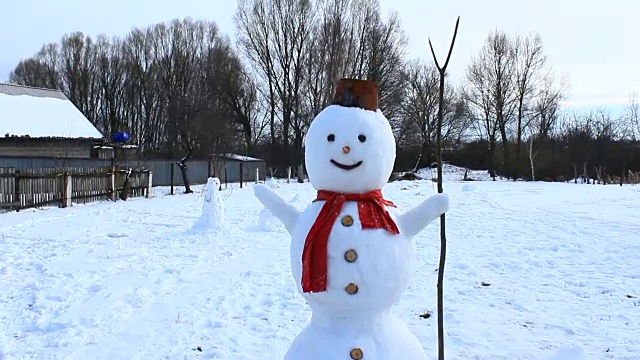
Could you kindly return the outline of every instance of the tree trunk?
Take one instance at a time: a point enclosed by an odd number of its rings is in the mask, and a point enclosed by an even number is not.
[[[509,155],[508,146],[508,139],[506,131],[506,127],[500,125],[500,131],[502,140],[501,143],[501,147],[503,159],[502,164],[502,171],[504,176],[508,178],[512,178],[512,173],[510,167]]]
[[[556,166],[556,145],[555,141],[552,141],[551,156],[551,165],[552,179],[554,182],[558,179],[557,175]]]
[[[188,178],[187,170],[188,168],[186,164],[192,156],[193,148],[190,140],[188,136],[185,136],[186,140],[184,144],[187,150],[187,154],[177,163],[180,169],[183,181],[185,188],[185,195],[194,192],[190,188],[190,184]]]
[[[491,177],[492,177],[493,181],[497,180],[496,179],[496,175],[493,163],[495,153],[496,145],[496,141],[495,137],[491,137],[489,140],[489,147],[487,155],[487,168]]]
[[[535,170],[534,165],[533,146],[533,141],[534,137],[532,135],[531,140],[529,146],[529,158],[531,169],[531,175],[532,181],[535,181]]]
[[[517,124],[516,135],[516,144],[514,166],[514,173],[515,177],[521,176],[521,159],[522,137],[522,120],[523,114],[524,100],[522,97],[519,99],[518,110]],[[536,181],[533,177],[533,163],[531,164],[532,170],[532,181]],[[530,162],[532,162],[531,157],[531,147],[529,150]]]

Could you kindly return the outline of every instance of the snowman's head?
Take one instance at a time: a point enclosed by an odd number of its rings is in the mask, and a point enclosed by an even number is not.
[[[212,189],[214,188],[217,190],[220,186],[220,182],[219,178],[215,177],[210,177],[208,178],[207,187]]]
[[[343,106],[339,103],[328,107],[315,117],[310,126],[305,139],[305,159],[308,176],[311,183],[315,189],[346,193],[363,193],[377,189],[381,189],[388,180],[393,169],[396,153],[395,139],[389,122],[386,118],[377,108],[377,94],[376,92],[375,111],[373,106],[369,106],[369,110],[360,106]]]

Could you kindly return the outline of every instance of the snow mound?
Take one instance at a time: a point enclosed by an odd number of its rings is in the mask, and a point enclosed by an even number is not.
[[[281,185],[278,180],[272,177],[266,182],[266,186],[270,188],[275,190],[276,189],[281,188]]]
[[[588,360],[587,356],[586,356],[582,347],[580,346],[564,346],[560,347],[556,353],[547,360]]]
[[[265,208],[265,209],[261,210],[259,214],[258,226],[261,231],[274,231],[278,228],[281,223],[269,210]]]
[[[273,215],[270,210],[264,208],[259,212],[258,225],[258,230],[266,232],[277,231],[280,229],[284,229],[284,227],[280,220]],[[302,197],[297,193],[288,202],[299,209],[303,209],[309,204],[309,200]],[[287,184],[274,178],[271,178],[264,184],[276,192],[280,192],[278,190]]]
[[[491,181],[492,179],[487,170],[473,170],[445,163],[444,162],[442,169],[444,182],[453,182],[464,181],[465,175],[466,171],[468,181]],[[437,178],[437,169],[435,168],[425,168],[419,169],[416,173],[419,177],[428,180]]]
[[[465,192],[470,192],[475,190],[475,186],[470,184],[465,184],[464,186],[463,184],[462,191]]]

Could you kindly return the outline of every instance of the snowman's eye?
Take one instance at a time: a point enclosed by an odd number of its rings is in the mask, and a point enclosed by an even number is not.
[[[333,134],[331,134],[327,136],[327,140],[330,142],[336,141],[335,140],[335,135]]]
[[[359,134],[358,139],[361,142],[365,142],[366,140],[366,136],[364,135],[360,135]]]

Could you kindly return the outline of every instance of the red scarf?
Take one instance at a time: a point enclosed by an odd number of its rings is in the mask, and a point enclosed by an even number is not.
[[[399,230],[390,215],[386,210],[385,206],[396,207],[392,202],[384,199],[380,190],[376,190],[363,194],[346,194],[320,190],[315,201],[325,201],[323,206],[308,234],[306,239],[302,256],[302,287],[304,292],[321,292],[326,291],[327,283],[327,250],[329,234],[343,206],[346,201],[357,201],[359,217],[363,229],[384,229],[394,234],[398,234]]]

